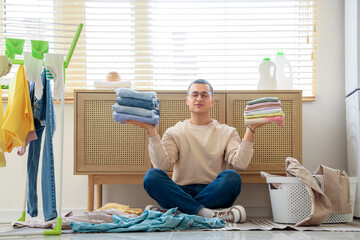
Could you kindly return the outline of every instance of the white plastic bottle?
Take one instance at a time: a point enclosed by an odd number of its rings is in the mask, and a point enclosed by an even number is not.
[[[276,90],[277,88],[276,75],[276,67],[274,63],[270,60],[270,57],[266,56],[265,57],[259,66],[260,78],[257,87],[258,90]]]
[[[293,75],[292,68],[288,59],[284,56],[283,49],[278,49],[277,55],[274,59],[273,61],[276,66],[276,73],[277,89],[282,90],[292,90],[293,88]]]

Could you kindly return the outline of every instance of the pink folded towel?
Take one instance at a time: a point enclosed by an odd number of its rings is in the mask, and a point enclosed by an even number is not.
[[[284,126],[284,115],[279,115],[281,116],[277,116],[267,117],[259,118],[245,119],[245,125],[248,125],[261,123],[276,122],[280,127]]]

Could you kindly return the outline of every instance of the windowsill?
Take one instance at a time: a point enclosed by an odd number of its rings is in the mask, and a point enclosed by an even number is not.
[[[66,93],[65,100],[65,104],[73,104],[74,102],[74,100],[73,93]],[[315,102],[316,100],[316,96],[310,96],[312,97],[307,96],[306,97],[302,97],[302,101],[305,102]],[[2,97],[2,99],[3,103],[7,103],[7,97]],[[54,102],[55,104],[59,104],[62,102],[59,100],[55,100]]]
[[[305,102],[315,102],[316,100],[316,96],[312,96],[310,97],[302,97],[302,101]]]

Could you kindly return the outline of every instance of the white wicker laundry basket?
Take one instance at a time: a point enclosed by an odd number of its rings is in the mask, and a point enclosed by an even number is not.
[[[299,179],[295,177],[267,177],[266,180],[269,186],[270,197],[274,222],[281,223],[287,223],[294,224],[299,222],[303,220],[309,216],[311,212],[311,198],[309,194],[306,189],[305,185]],[[353,221],[353,213],[346,214],[330,214],[322,223],[334,223],[349,222]],[[353,211],[354,209],[354,205],[356,190],[356,185],[358,181],[358,177],[349,177],[350,187],[350,200]],[[277,189],[272,188],[270,183],[280,183],[281,187]]]

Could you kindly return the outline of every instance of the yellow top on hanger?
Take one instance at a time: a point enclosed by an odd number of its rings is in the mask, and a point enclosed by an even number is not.
[[[29,132],[35,130],[31,105],[29,90],[27,81],[25,77],[25,73],[24,66],[20,65],[17,73],[12,80],[9,85],[9,91],[8,104],[5,116],[5,119],[1,129],[5,134],[5,151],[10,152],[15,148],[13,147],[24,146],[26,138]]]

